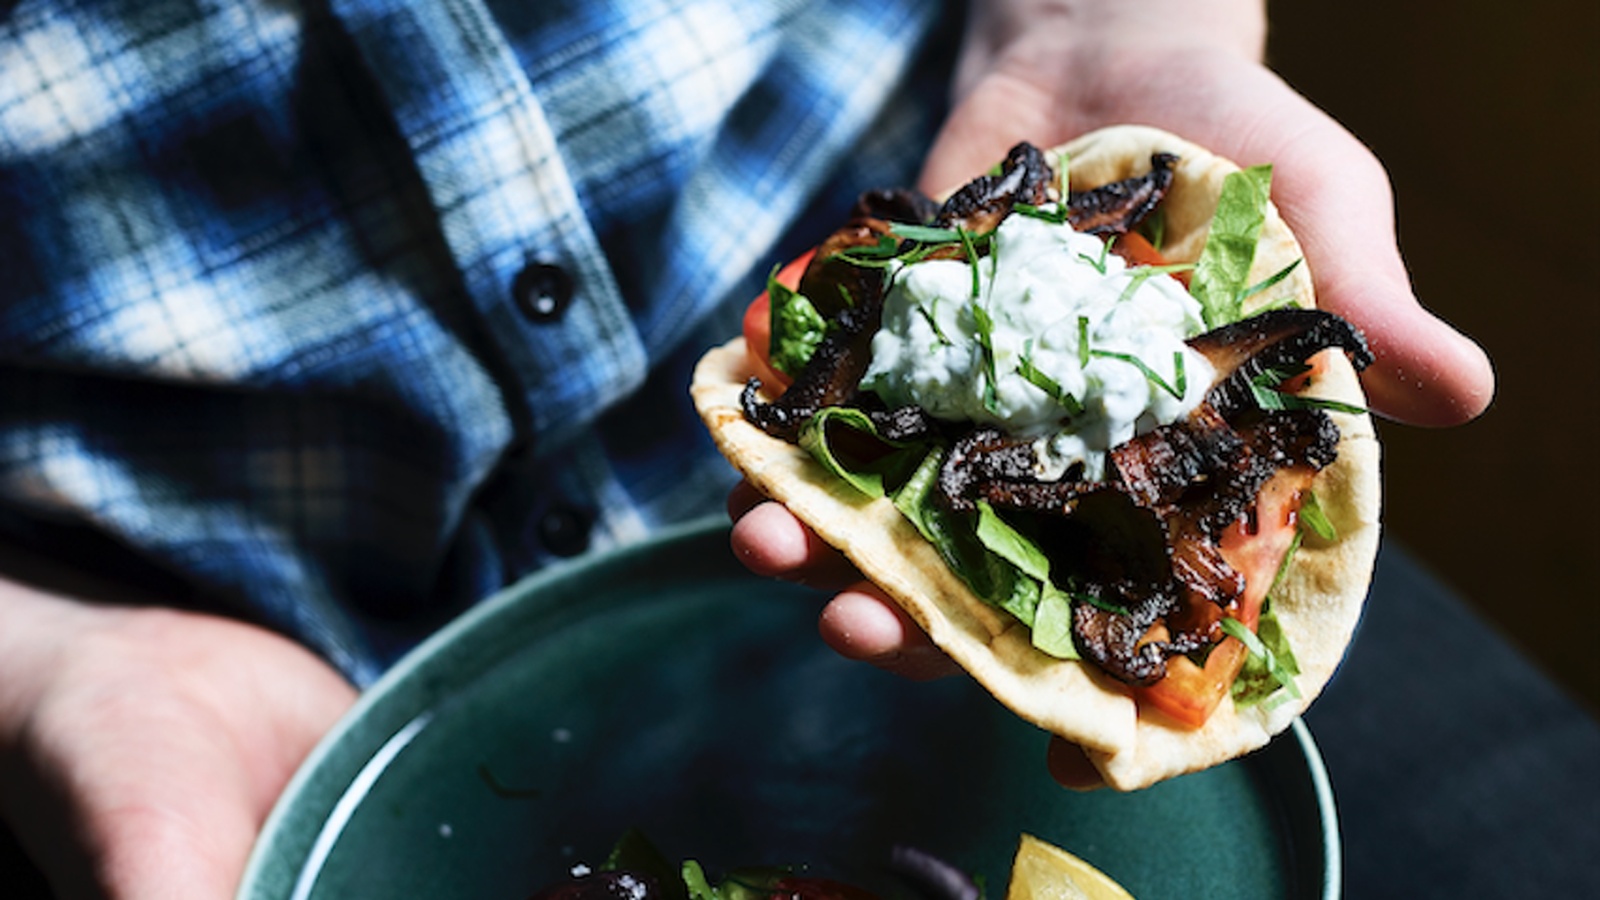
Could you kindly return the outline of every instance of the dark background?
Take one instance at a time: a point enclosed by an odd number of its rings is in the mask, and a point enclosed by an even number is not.
[[[1436,431],[1380,424],[1385,454],[1385,534],[1400,541],[1593,710],[1600,709],[1600,671],[1594,640],[1600,629],[1600,477],[1596,477],[1600,374],[1599,232],[1595,217],[1600,205],[1600,5],[1589,0],[1512,3],[1465,0],[1450,2],[1272,2],[1269,59],[1277,71],[1371,146],[1392,173],[1402,248],[1423,304],[1483,344],[1497,367],[1498,394],[1487,414],[1467,427]]]

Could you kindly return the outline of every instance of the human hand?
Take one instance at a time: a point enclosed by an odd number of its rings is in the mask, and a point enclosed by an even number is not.
[[[780,503],[768,500],[746,482],[741,482],[729,496],[728,510],[734,522],[730,540],[737,556],[753,573],[801,583],[824,590],[838,591],[819,615],[819,632],[825,643],[847,659],[863,661],[914,680],[928,680],[961,672],[959,666],[939,650],[915,622],[876,586],[864,580],[844,556],[822,540]],[[1051,775],[1063,785],[1084,790],[1102,784],[1102,778],[1080,749],[1061,740],[1052,740],[1046,763]]]
[[[1388,178],[1367,148],[1260,64],[1266,24],[1260,0],[1077,2],[1073,0],[995,0],[977,4],[957,72],[956,103],[925,163],[919,186],[930,193],[947,190],[986,169],[1020,139],[1049,147],[1103,125],[1135,123],[1165,128],[1243,164],[1274,163],[1274,198],[1303,245],[1321,306],[1354,321],[1366,333],[1379,360],[1363,377],[1370,402],[1378,413],[1416,424],[1450,425],[1481,414],[1493,393],[1493,373],[1482,349],[1424,310],[1414,296],[1397,248]],[[753,571],[830,588],[849,584],[825,608],[818,623],[824,639],[841,654],[915,677],[930,677],[956,668],[884,594],[859,578],[842,558],[778,504],[764,503],[745,485],[730,500],[735,550]],[[1058,782],[1089,788],[1101,780],[1080,749],[1057,739],[1051,745],[1047,765]]]
[[[7,624],[0,636],[0,809],[63,900],[82,898],[218,900],[232,897],[261,824],[285,783],[309,750],[354,700],[355,690],[322,661],[294,643],[257,627],[223,619],[167,609],[93,606],[0,582],[0,616]]]
[[[1392,193],[1383,167],[1359,141],[1259,63],[1266,26],[1260,0],[1124,0],[1114,4],[1065,0],[997,0],[977,5],[957,71],[956,103],[925,163],[920,186],[929,191],[945,190],[984,170],[1020,139],[1049,147],[1101,126],[1145,123],[1180,135],[1242,164],[1272,163],[1274,201],[1302,244],[1320,307],[1339,314],[1363,329],[1377,358],[1362,378],[1373,411],[1412,424],[1439,426],[1465,423],[1485,410],[1495,389],[1492,368],[1480,347],[1426,311],[1412,292],[1395,236]]]

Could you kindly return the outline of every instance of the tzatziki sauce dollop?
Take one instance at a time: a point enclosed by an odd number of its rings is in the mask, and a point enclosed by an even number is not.
[[[1200,305],[1175,278],[1147,267],[1131,267],[1108,249],[1102,239],[1041,218],[1013,213],[990,239],[989,252],[979,259],[976,298],[972,265],[965,259],[923,260],[890,269],[891,285],[884,298],[882,325],[872,341],[872,362],[861,384],[893,407],[914,403],[939,419],[993,424],[1011,435],[1033,439],[1039,476],[1057,480],[1080,462],[1083,479],[1103,480],[1107,450],[1137,435],[1182,418],[1199,405],[1213,377],[1213,368],[1184,341],[1205,329]]]

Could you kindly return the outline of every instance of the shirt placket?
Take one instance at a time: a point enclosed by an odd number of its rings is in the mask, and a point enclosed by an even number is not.
[[[537,98],[490,13],[475,1],[453,0],[425,3],[337,2],[331,4],[360,51],[389,104],[437,212],[440,230],[456,261],[464,283],[486,327],[486,337],[516,383],[505,398],[514,419],[524,423],[540,454],[568,441],[608,403],[636,387],[646,370],[646,354],[593,230],[579,206],[577,195]]]

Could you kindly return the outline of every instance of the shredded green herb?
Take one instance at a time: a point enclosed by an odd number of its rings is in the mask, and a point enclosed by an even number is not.
[[[1264,701],[1281,690],[1286,693],[1279,703],[1302,696],[1294,678],[1299,672],[1298,665],[1288,647],[1277,619],[1264,608],[1256,633],[1239,621],[1230,617],[1222,619],[1221,626],[1225,633],[1241,641],[1246,647],[1250,655],[1232,689],[1237,704],[1248,705]]]
[[[1068,224],[1069,219],[1069,211],[1065,204],[1055,204],[1052,208],[1048,208],[1025,203],[1018,203],[1013,206],[1013,211],[1022,215],[1056,225]]]
[[[1337,531],[1321,506],[1315,493],[1309,490],[1304,492],[1298,515],[1298,522],[1300,526],[1325,541],[1337,541]]]
[[[971,271],[971,296],[976,301],[981,295],[981,283],[979,271],[979,254],[971,233],[963,228],[958,228],[957,231],[960,237],[963,249],[969,263]]]
[[[1069,593],[1072,600],[1083,603],[1113,614],[1123,616],[1131,616],[1131,612],[1125,607],[1107,601],[1087,592],[1074,591]]]
[[[947,336],[938,323],[934,311],[918,304],[915,308],[932,330],[937,341],[943,346],[949,347],[954,345],[952,340]]]
[[[1365,408],[1333,399],[1310,397],[1278,390],[1282,384],[1306,371],[1308,367],[1301,366],[1294,368],[1267,368],[1252,378],[1250,382],[1253,399],[1261,410],[1319,409],[1360,415],[1368,412]]]
[[[1194,270],[1195,264],[1181,263],[1158,266],[1140,266],[1129,270],[1130,281],[1118,298],[1118,302],[1125,302],[1132,298],[1143,284],[1151,278],[1159,275]]]
[[[943,228],[905,223],[893,223],[891,227],[891,233],[905,239],[931,244],[946,244],[961,243],[968,239],[963,237],[964,228]]]
[[[1060,383],[1037,367],[1032,360],[1032,337],[1024,341],[1024,351],[1019,361],[1017,369],[1018,374],[1045,393],[1066,410],[1069,416],[1076,417],[1082,415],[1084,408],[1074,395],[1064,390]]]
[[[1111,237],[1102,238],[1101,250],[1097,259],[1081,252],[1078,257],[1096,270],[1098,274],[1105,276],[1107,269],[1107,260],[1112,241]]]
[[[981,353],[985,379],[983,403],[986,409],[998,416],[998,376],[996,370],[995,352],[992,344],[994,324],[987,310],[981,304],[975,303],[971,307],[975,323],[974,334]]]
[[[802,370],[825,337],[830,326],[808,298],[777,281],[779,267],[775,266],[769,274],[766,291],[769,299],[770,359],[774,368],[787,375],[794,376]]]
[[[1243,290],[1238,298],[1241,306],[1244,300],[1271,288],[1285,279],[1301,264],[1304,258],[1297,258],[1285,267],[1262,281]],[[1284,298],[1288,303],[1294,303],[1293,298]]]
[[[1183,355],[1181,351],[1174,352],[1175,384],[1170,384],[1141,359],[1131,354],[1104,350],[1093,349],[1088,352],[1092,357],[1113,359],[1133,365],[1153,384],[1182,401],[1187,386]]]

